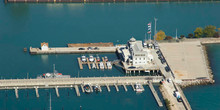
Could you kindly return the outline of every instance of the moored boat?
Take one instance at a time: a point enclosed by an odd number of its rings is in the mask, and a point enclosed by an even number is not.
[[[106,57],[105,55],[104,59],[107,63],[108,60],[107,55]]]
[[[92,62],[94,62],[94,58],[91,54],[89,57],[89,61]]]
[[[106,65],[107,63],[107,68],[109,69],[113,69],[112,68],[111,62],[107,62]]]
[[[91,91],[90,85],[86,85],[85,84],[84,89],[86,93],[90,93]]]
[[[86,56],[83,55],[81,58],[81,59],[84,63],[86,60]]]
[[[104,63],[102,62],[99,63],[100,69],[104,69]]]
[[[137,83],[135,86],[135,91],[138,93],[140,93],[144,91],[143,85],[142,87],[141,84]]]

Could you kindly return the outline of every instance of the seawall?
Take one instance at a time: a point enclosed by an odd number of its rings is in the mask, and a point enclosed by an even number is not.
[[[220,1],[220,0],[4,0],[6,4],[7,3],[95,3],[99,2],[100,3],[104,2],[111,3],[120,2],[124,3],[131,2],[200,2],[205,1],[203,2],[208,1]]]

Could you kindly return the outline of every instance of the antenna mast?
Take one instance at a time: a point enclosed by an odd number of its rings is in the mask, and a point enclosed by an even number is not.
[[[155,39],[157,31],[156,28],[156,23],[158,19],[156,18],[154,18],[155,22],[155,26],[154,37],[154,42],[156,38]]]

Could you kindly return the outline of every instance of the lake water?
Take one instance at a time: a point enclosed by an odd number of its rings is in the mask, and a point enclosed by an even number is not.
[[[84,70],[79,70],[76,58],[81,54],[43,55],[31,55],[23,52],[23,47],[39,47],[41,42],[49,42],[49,46],[66,46],[67,43],[88,42],[113,42],[116,44],[126,43],[129,38],[133,36],[137,39],[143,40],[145,35],[148,22],[153,22],[154,17],[158,17],[157,30],[164,30],[167,35],[175,36],[176,27],[178,29],[178,33],[186,35],[193,32],[196,27],[210,25],[214,25],[220,28],[220,14],[217,13],[220,8],[220,3],[214,2],[208,2],[198,3],[194,2],[188,3],[176,3],[171,3],[93,3],[89,4],[73,3],[68,3],[48,4],[44,3],[34,4],[6,4],[0,3],[0,74],[1,78],[26,78],[28,72],[30,78],[34,78],[43,73],[52,71],[52,65],[56,63],[56,69],[64,74],[68,74],[74,77],[78,76],[78,71],[80,77],[95,76],[122,76],[126,74],[120,69],[115,67],[111,70],[100,71],[98,70],[88,70],[86,66]],[[57,98],[54,90],[39,90],[40,98],[35,98],[35,90],[19,90],[19,99],[15,99],[14,91],[10,90],[4,91],[0,91],[0,110],[47,110],[49,106],[49,95],[51,92],[52,98],[52,110],[79,110],[80,104],[83,110],[97,110],[104,109],[109,110],[116,109],[121,110],[125,109],[129,110],[164,109],[158,107],[148,87],[145,88],[145,92],[141,94],[137,94],[129,88],[129,92],[124,92],[123,88],[119,88],[120,92],[116,93],[113,87],[109,94],[103,86],[103,92],[98,94],[94,93],[88,95],[81,93],[81,97],[77,97],[74,89],[59,89],[61,98]],[[220,109],[220,104],[217,99],[220,99],[219,88],[219,79],[220,79],[218,67],[219,63],[219,45],[209,45],[208,48],[211,64],[216,82],[214,85],[203,86],[199,86],[183,89],[193,109],[204,110],[211,108],[214,109]],[[115,54],[101,54],[98,56],[108,56],[111,61],[117,58]],[[157,91],[158,86],[155,86]]]

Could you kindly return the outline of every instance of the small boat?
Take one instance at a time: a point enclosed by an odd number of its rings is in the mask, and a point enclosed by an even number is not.
[[[112,67],[111,62],[107,62],[107,67],[108,69],[112,69]]]
[[[100,57],[98,55],[96,59],[97,59],[97,62],[100,62]]]
[[[136,84],[135,87],[135,91],[139,93],[144,91],[143,85],[142,87],[141,84]]]
[[[106,57],[105,55],[104,59],[107,63],[108,60],[107,55]]]
[[[91,89],[89,85],[85,85],[84,88],[84,89],[86,93],[90,93],[91,91]]]
[[[94,58],[91,54],[89,57],[89,61],[92,62],[94,62]]]
[[[95,69],[96,69],[96,67],[95,63],[92,63],[92,68]]]
[[[86,56],[83,55],[81,58],[82,61],[85,62],[86,62]]]
[[[100,69],[104,69],[104,63],[102,62],[100,62],[99,67],[100,65]]]
[[[97,92],[99,92],[99,88],[97,84],[95,87],[94,85],[94,90]]]

